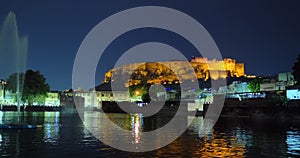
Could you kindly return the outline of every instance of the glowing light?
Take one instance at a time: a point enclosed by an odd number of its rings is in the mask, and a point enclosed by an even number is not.
[[[141,131],[142,121],[142,117],[141,119],[142,115],[140,114],[135,114],[131,116],[132,133],[133,140],[132,143],[135,144],[139,143],[140,141],[141,133],[140,129]]]
[[[177,71],[184,76],[184,80],[189,80],[191,77],[190,73],[185,69],[182,69],[186,63],[183,61],[166,61],[168,62],[152,63],[138,63],[126,64],[122,66],[109,70],[105,75],[104,83],[108,83],[110,81],[115,80],[112,77],[112,73],[117,73],[121,74],[125,73],[132,72],[138,76],[142,76],[147,78],[147,83],[167,84],[171,84],[178,79],[176,75],[170,71],[170,68],[175,69],[172,71]],[[194,68],[196,75],[198,79],[200,78],[206,80],[210,78],[214,79],[225,78],[230,76],[234,76],[238,77],[245,76],[251,78],[254,76],[247,76],[244,71],[244,63],[239,63],[234,59],[228,58],[224,58],[224,60],[209,60],[206,58],[200,57],[196,57],[191,60],[190,64]],[[140,78],[135,77],[128,81],[130,86],[139,84],[141,82]],[[155,78],[151,77],[151,78],[147,77],[148,72],[154,73]],[[136,64],[141,65],[137,71],[134,65]]]
[[[140,95],[140,91],[136,90],[138,91],[135,91],[135,95],[138,96]]]

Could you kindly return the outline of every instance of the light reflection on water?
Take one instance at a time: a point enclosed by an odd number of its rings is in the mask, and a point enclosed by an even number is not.
[[[300,156],[300,130],[298,129],[293,129],[289,131],[287,131],[287,137],[286,141],[288,148],[288,153],[294,155]]]
[[[57,112],[36,112],[32,113],[25,113],[21,121],[44,126],[34,130],[25,130],[21,131],[11,130],[0,130],[0,157],[4,156],[37,157],[50,157],[61,156],[63,153],[67,157],[113,157],[122,155],[124,157],[139,157],[143,156],[156,157],[172,157],[176,156],[183,157],[240,157],[247,156],[251,157],[272,156],[294,157],[300,155],[300,123],[294,120],[290,120],[270,119],[272,120],[244,118],[243,119],[229,118],[220,118],[209,134],[202,138],[198,138],[198,132],[203,126],[203,117],[197,117],[192,121],[192,117],[188,117],[187,121],[192,122],[190,126],[182,136],[169,145],[160,149],[144,153],[132,153],[116,150],[102,143],[98,140],[85,128],[83,124],[89,125],[94,128],[104,128],[103,133],[107,136],[105,141],[118,141],[117,139],[110,136],[111,131],[105,130],[105,126],[109,126],[96,118],[105,114],[94,112],[85,112],[83,123],[78,116],[74,114],[64,114]],[[140,114],[107,114],[110,119],[121,127],[130,131],[128,135],[119,134],[134,145],[140,143],[143,132],[152,130],[161,127],[164,123],[168,122],[169,118],[160,117],[156,118],[145,118]],[[8,124],[16,121],[16,114],[13,112],[0,112],[0,123]]]
[[[200,139],[203,143],[201,147],[195,150],[196,155],[206,156],[213,157],[231,157],[236,156],[241,157],[245,155],[245,146],[246,142],[242,141],[241,137],[237,135],[229,135],[229,137],[226,133],[217,131],[213,129],[204,137]],[[188,121],[192,122],[188,130],[191,130],[191,134],[193,132],[197,135],[200,129],[204,127],[203,121],[204,123],[204,118],[202,117],[197,117],[193,119],[193,117],[188,117]],[[235,132],[240,133],[242,132],[238,130]]]
[[[59,122],[60,112],[45,112],[44,115],[44,126],[43,124],[44,130],[44,138],[45,142],[51,143],[55,144],[59,138],[59,130],[60,124]]]
[[[99,138],[100,137],[106,142],[114,142],[118,143],[121,139],[127,141],[132,143],[130,144],[136,144],[140,143],[141,137],[142,132],[144,127],[143,116],[142,114],[130,114],[126,115],[122,114],[110,114],[108,115],[109,119],[110,119],[120,127],[129,131],[131,132],[125,133],[121,131],[116,132],[114,131],[109,131],[108,125],[109,126],[111,126],[111,124],[107,122],[102,121],[103,119],[103,113],[93,112],[85,112],[83,118],[83,123],[88,130],[91,130],[94,135]],[[114,129],[117,130],[119,129]]]
[[[140,137],[142,136],[140,136],[142,131],[143,121],[142,114],[135,114],[131,115],[131,124],[132,136],[134,140],[134,141],[131,142],[134,144],[135,144],[139,143]]]

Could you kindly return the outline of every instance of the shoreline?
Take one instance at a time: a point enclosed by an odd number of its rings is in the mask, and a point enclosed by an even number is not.
[[[300,101],[289,101],[287,104],[283,105],[275,100],[269,99],[245,99],[241,101],[237,99],[226,99],[221,113],[219,117],[246,118],[267,118],[290,119],[300,119]],[[49,111],[58,112],[63,112],[72,111],[73,113],[77,111],[75,107],[71,108],[70,106],[26,106],[25,111],[23,106],[21,106],[21,111],[32,112],[45,112]],[[87,110],[88,111],[95,111],[107,113],[126,113],[118,105],[125,106],[129,104],[120,104],[116,102],[102,102],[102,110],[96,108]],[[178,101],[167,101],[161,109],[154,115],[167,116],[174,116],[178,109],[180,102]],[[208,107],[213,105],[208,104],[204,104],[203,109],[205,110],[196,112],[196,116],[205,116]],[[9,111],[17,111],[17,106],[2,106],[2,110],[1,108],[0,111],[4,112]],[[189,113],[187,110],[187,102],[182,102],[184,107],[185,105],[184,112]],[[156,102],[152,105],[158,104],[162,104],[164,102]],[[138,111],[135,111],[133,107],[133,111],[130,113],[138,113]]]
[[[61,106],[29,106],[23,107],[25,106],[20,106],[20,111],[22,112],[26,111],[27,112],[35,112],[52,111],[62,111],[63,107]],[[0,111],[4,112],[9,111],[17,111],[17,106],[15,105],[2,105]]]

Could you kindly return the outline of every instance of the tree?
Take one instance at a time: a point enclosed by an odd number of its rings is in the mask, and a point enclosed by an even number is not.
[[[294,64],[293,69],[292,67],[293,71],[292,73],[294,77],[294,78],[297,83],[295,84],[300,85],[300,53],[297,58],[297,60]]]
[[[259,92],[260,90],[260,85],[262,82],[263,81],[262,78],[258,77],[255,78],[251,81],[247,84],[249,85],[247,85],[251,92]]]
[[[149,92],[148,92],[151,85],[152,84],[148,84],[146,80],[142,80],[140,84],[130,86],[129,89],[130,96],[133,98],[137,98],[140,97],[143,102],[149,102],[150,100]]]
[[[12,93],[16,93],[17,89],[18,81],[19,83],[21,88],[23,85],[24,73],[14,73],[12,74],[11,74],[7,80],[7,84],[6,89],[11,91]],[[19,74],[19,78],[18,76]]]
[[[27,101],[28,103],[28,105],[32,105],[34,101],[41,102],[47,97],[47,92],[51,91],[50,90],[50,87],[46,81],[46,80],[43,75],[41,75],[39,71],[27,70],[25,74],[25,79],[23,73],[19,74],[19,76],[20,80],[25,82],[20,82],[20,86],[21,88],[23,84],[22,99],[23,101]],[[8,81],[7,85],[7,89],[14,93],[16,93],[17,89],[17,82],[18,84],[17,76],[18,74],[17,73],[13,73],[15,74],[10,75],[7,81]]]
[[[12,93],[17,93],[18,89],[17,91],[18,87],[20,92],[21,92],[23,87],[24,81],[23,83],[24,79],[24,73],[14,73],[10,75],[7,80],[6,90],[8,90]],[[16,102],[16,98],[17,98],[15,94],[15,98],[14,98]],[[19,88],[18,86],[19,83]]]

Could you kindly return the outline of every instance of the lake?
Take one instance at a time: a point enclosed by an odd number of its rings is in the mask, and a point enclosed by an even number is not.
[[[211,132],[202,138],[198,138],[198,130],[203,123],[203,117],[197,117],[192,121],[192,117],[188,117],[187,120],[192,122],[190,126],[182,135],[169,145],[159,149],[147,152],[137,153],[118,150],[104,144],[96,138],[86,129],[84,124],[97,128],[105,128],[105,126],[99,127],[96,122],[85,122],[96,116],[106,115],[104,113],[96,112],[85,112],[83,122],[78,115],[73,113],[49,112],[25,112],[21,120],[30,124],[43,125],[35,129],[29,129],[20,131],[16,130],[0,130],[0,156],[3,157],[67,157],[156,157],[198,157],[217,156],[221,157],[225,156],[248,157],[260,157],[264,156],[269,157],[295,157],[300,156],[300,120],[295,120],[280,118],[267,119],[262,117],[257,118],[243,117],[238,118],[228,117],[220,117]],[[152,130],[161,127],[171,119],[167,117],[159,117],[145,118],[140,114],[106,114],[110,119],[121,127],[130,131],[132,135],[120,135],[133,143],[131,144],[139,143],[142,132]],[[16,112],[0,112],[0,124],[8,124],[16,121]],[[103,130],[105,135],[109,135],[110,131]],[[108,137],[106,141],[115,141]],[[153,140],[154,142],[159,140]]]

